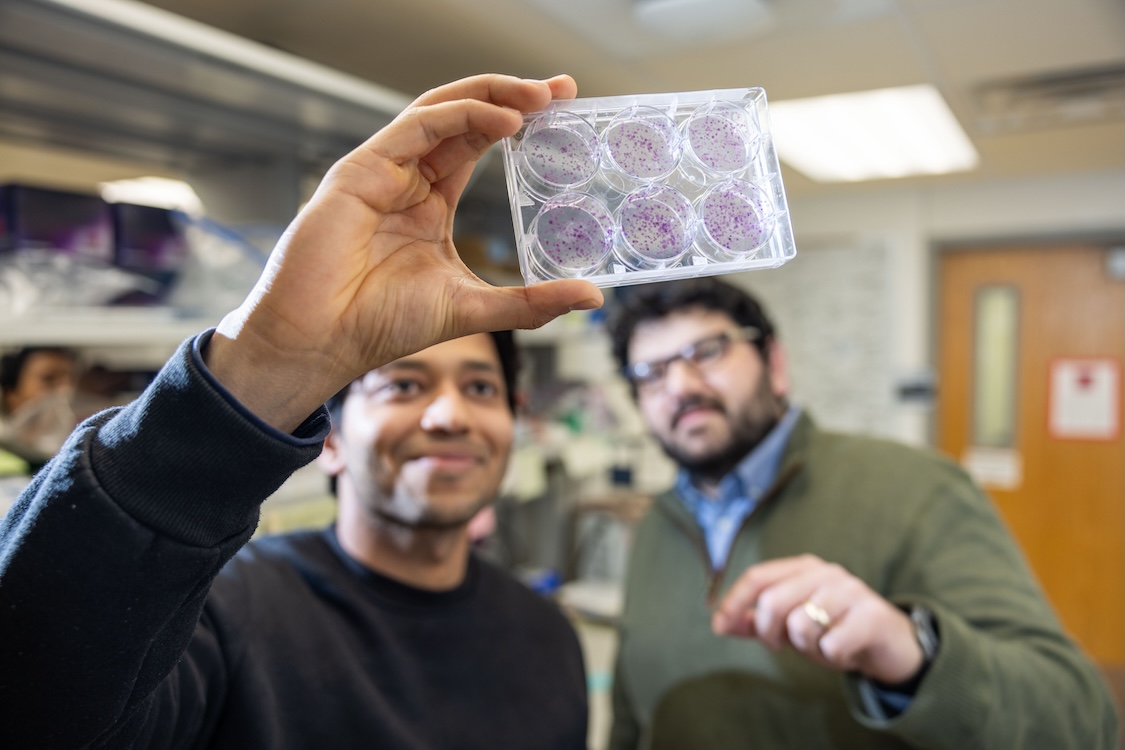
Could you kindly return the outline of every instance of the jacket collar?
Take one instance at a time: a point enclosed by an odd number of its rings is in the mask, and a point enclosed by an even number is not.
[[[802,470],[813,435],[816,430],[815,424],[806,410],[802,409],[793,427],[780,461],[776,477],[770,488],[765,491],[759,503],[759,507],[768,504],[777,499],[781,492]],[[695,526],[695,519],[673,488],[658,495],[654,501],[654,506],[690,528]]]

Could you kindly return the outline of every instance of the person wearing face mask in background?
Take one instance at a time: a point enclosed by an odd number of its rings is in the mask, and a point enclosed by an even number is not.
[[[0,450],[8,455],[0,461],[10,469],[3,473],[32,473],[43,465],[61,446],[77,422],[71,401],[77,379],[78,362],[75,352],[62,347],[46,346],[29,346],[0,356]]]

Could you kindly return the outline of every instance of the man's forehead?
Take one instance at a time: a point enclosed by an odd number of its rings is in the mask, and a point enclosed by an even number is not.
[[[500,371],[500,365],[498,352],[490,334],[475,334],[469,336],[442,342],[421,351],[390,362],[378,370],[409,369],[484,370]]]
[[[32,353],[26,361],[24,366],[25,370],[69,370],[75,368],[76,362],[72,356],[60,352],[46,351]]]

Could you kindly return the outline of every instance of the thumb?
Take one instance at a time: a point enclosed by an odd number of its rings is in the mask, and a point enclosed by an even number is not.
[[[508,287],[496,290],[497,294],[482,301],[475,321],[482,330],[525,329],[537,328],[562,315],[574,310],[588,310],[600,307],[605,300],[601,290],[590,282],[576,279],[565,279],[539,283],[524,287]]]

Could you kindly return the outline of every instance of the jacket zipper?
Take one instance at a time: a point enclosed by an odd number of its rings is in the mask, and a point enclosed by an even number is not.
[[[773,484],[764,494],[752,510],[742,521],[731,542],[731,549],[752,520],[756,517],[763,508],[772,503],[789,483],[803,469],[803,462],[797,461],[786,468]],[[717,595],[727,571],[730,557],[728,553],[727,560],[721,568],[713,571],[708,588],[706,601],[708,608],[713,608],[717,603]],[[708,567],[710,567],[710,560],[708,555]]]
[[[715,607],[718,592],[727,571],[727,563],[717,570],[711,569],[711,557],[704,538],[697,528],[690,526],[677,517],[672,515],[671,520],[684,531],[700,552],[705,568],[710,572],[705,596],[706,606],[710,609]],[[738,538],[763,508],[774,501],[793,478],[799,473],[804,463],[799,461],[788,466],[764,494],[752,510],[742,521],[732,540],[732,549]]]

